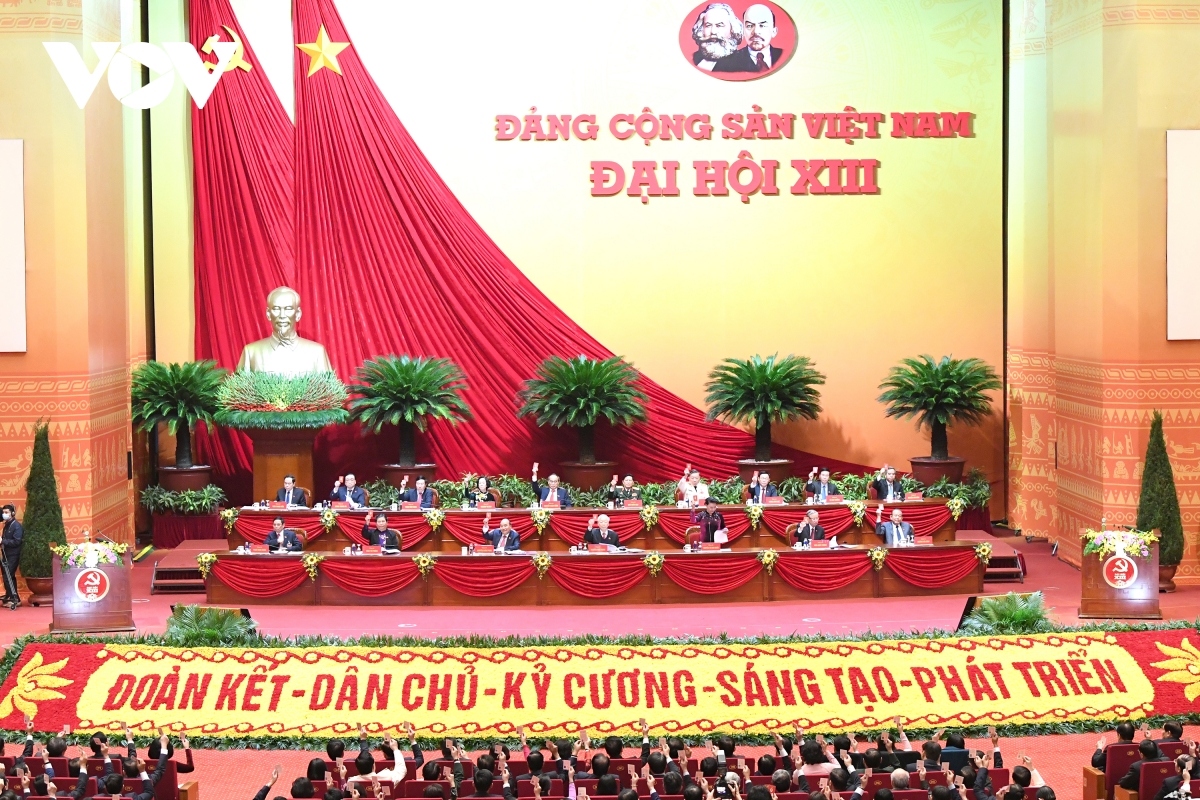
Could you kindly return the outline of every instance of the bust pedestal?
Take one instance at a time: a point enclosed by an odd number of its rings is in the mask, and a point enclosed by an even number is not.
[[[275,499],[277,491],[283,487],[283,478],[288,475],[293,475],[297,486],[308,490],[310,504],[326,496],[313,486],[313,446],[320,429],[310,428],[277,430],[273,429],[243,429],[254,443],[253,470],[254,501]]]

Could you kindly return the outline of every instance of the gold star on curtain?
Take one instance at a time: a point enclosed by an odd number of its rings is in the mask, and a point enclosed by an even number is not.
[[[348,46],[349,42],[341,43],[330,41],[323,23],[319,29],[315,42],[296,44],[297,47],[310,56],[310,64],[307,77],[310,77],[323,68],[327,67],[339,75],[343,74],[337,61],[337,55]]]

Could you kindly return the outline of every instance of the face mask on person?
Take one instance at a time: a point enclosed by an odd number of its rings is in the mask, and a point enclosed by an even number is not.
[[[4,511],[2,515],[3,520],[7,521],[12,518],[10,512],[6,511]]]

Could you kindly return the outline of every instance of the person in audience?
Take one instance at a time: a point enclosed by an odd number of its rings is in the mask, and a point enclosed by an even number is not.
[[[769,472],[758,472],[756,471],[753,476],[751,484],[748,488],[749,492],[749,500],[756,504],[762,504],[767,497],[778,497],[778,489],[770,480]]]
[[[618,487],[618,476],[614,475],[607,491],[608,501],[613,503],[615,507],[619,508],[623,507],[626,500],[641,500],[641,488],[635,485],[633,475],[625,475]]]
[[[509,518],[501,518],[498,528],[494,529],[490,528],[490,512],[485,515],[482,530],[484,542],[492,545],[497,552],[521,550],[520,536],[517,531],[512,528]]]
[[[611,796],[617,795],[619,784],[616,775],[609,773],[598,778],[595,791],[596,795]]]
[[[1117,743],[1132,744],[1136,730],[1131,722],[1125,721],[1118,724],[1115,728]],[[1101,737],[1098,742],[1097,748],[1092,757],[1091,764],[1096,769],[1104,771],[1107,763],[1106,755],[1107,737]]]
[[[806,492],[812,495],[815,503],[826,503],[829,496],[841,494],[838,486],[830,480],[830,471],[826,468],[819,468],[814,467],[809,474],[809,481],[806,486]]]
[[[492,770],[486,769],[477,769],[473,777],[473,781],[475,792],[471,797],[488,797],[494,782],[494,776]]]
[[[356,484],[356,476],[352,473],[348,473],[343,477],[339,477],[330,494],[330,500],[338,502],[348,502],[351,508],[359,508],[366,505],[366,495],[363,489]]]
[[[255,796],[253,800],[267,800],[267,796],[272,788],[279,779],[282,772],[282,765],[276,765],[273,769],[270,778],[262,787]]]
[[[793,542],[801,542],[815,540],[825,540],[826,536],[825,529],[819,523],[819,512],[815,509],[809,509],[806,513],[804,521],[796,529],[793,534]]]
[[[169,740],[165,733],[159,736],[159,752],[154,773],[147,775],[144,761],[137,760],[138,776],[141,780],[141,792],[122,795],[125,777],[122,773],[112,771],[112,765],[107,753],[107,744],[101,745],[105,758],[104,774],[99,777],[97,783],[98,795],[107,794],[115,796],[120,795],[138,800],[153,800],[155,787],[164,774],[168,757]],[[80,800],[84,797],[88,780],[88,759],[82,753],[79,760],[80,769],[75,790],[70,793],[70,797]]]
[[[609,518],[607,514],[594,515],[589,521],[587,531],[584,538],[584,544],[619,546],[620,542],[617,533],[609,527]]]
[[[1036,800],[1056,800],[1056,794],[1052,788],[1048,786],[1041,786],[1035,794]]]
[[[876,492],[877,499],[884,502],[898,502],[904,500],[904,491],[900,480],[897,475],[895,467],[885,464],[876,475],[876,479],[871,483]]]
[[[791,773],[786,769],[777,769],[772,773],[771,778],[772,784],[777,793],[783,793],[790,792],[792,783]]]
[[[1137,791],[1139,787],[1141,770],[1144,763],[1151,762],[1161,762],[1167,760],[1162,754],[1154,740],[1146,738],[1139,743],[1138,748],[1140,759],[1131,764],[1128,771],[1120,780],[1118,785],[1130,791]]]
[[[885,544],[889,546],[897,546],[912,542],[915,535],[911,524],[904,522],[901,509],[897,507],[892,510],[890,520],[886,523],[881,520],[884,507],[881,503],[877,508],[876,523],[876,534],[883,539]]]
[[[418,475],[414,488],[406,488],[407,476],[402,479],[400,489],[400,498],[402,502],[412,503],[417,502],[421,509],[433,508],[434,496],[433,489],[427,486],[427,482],[424,476]]]
[[[490,481],[487,477],[481,476],[477,480],[475,486],[467,490],[464,494],[464,498],[472,509],[477,507],[479,503],[493,502],[497,501],[495,497],[490,491],[491,485]]]
[[[327,775],[325,760],[320,757],[315,757],[309,761],[306,773],[306,777],[311,781],[324,781]]]
[[[926,770],[940,771],[941,767],[940,765],[942,750],[940,743],[935,740],[931,740],[922,744],[923,765]]]
[[[184,755],[184,762],[175,761],[176,772],[183,774],[195,771],[189,740],[185,734],[180,734],[180,740]],[[159,740],[151,741],[147,751],[147,758],[151,761],[157,761],[160,749]],[[173,759],[175,752],[168,738],[167,749],[167,757],[169,762]],[[127,726],[126,731],[126,743],[128,747],[133,748],[134,742]],[[130,756],[136,760],[136,750],[131,750]],[[128,777],[135,777],[135,774]]]
[[[1179,721],[1171,720],[1163,724],[1163,737],[1156,740],[1158,744],[1167,743],[1181,743],[1183,734],[1183,725]],[[1149,736],[1148,728],[1144,730],[1144,735]]]
[[[381,513],[375,516],[373,512],[368,511],[361,533],[362,537],[366,540],[369,545],[378,546],[385,550],[400,550],[402,546],[402,536],[400,532],[389,528],[387,515]],[[371,524],[374,518],[374,525]]]
[[[705,509],[695,514],[695,522],[700,528],[700,541],[710,543],[716,541],[716,534],[722,534],[728,539],[728,527],[722,514],[718,509],[718,503],[715,497],[707,497],[704,502]]]
[[[536,462],[532,472],[531,487],[539,504],[547,501],[558,502],[562,510],[572,507],[572,501],[566,488],[560,485],[559,475],[553,473],[548,476],[546,487],[541,486],[537,479],[538,472]]]
[[[1022,764],[1015,766],[1012,770],[1011,777],[1014,784],[1021,786],[1022,789],[1029,788],[1039,788],[1045,785],[1045,783],[1037,769],[1033,765],[1031,756],[1022,756]]]
[[[809,780],[810,786],[815,779],[826,777],[839,765],[830,759],[821,742],[811,739],[802,742],[800,749],[801,766],[797,772]]]
[[[304,549],[294,529],[285,528],[283,517],[276,516],[272,523],[272,529],[267,535],[265,543],[271,552],[300,552]]]
[[[893,800],[894,795],[891,789],[884,787],[877,789],[873,796],[873,800]]]
[[[1195,758],[1187,753],[1177,757],[1174,763],[1178,774],[1169,776],[1165,780],[1153,800],[1183,800],[1191,797],[1190,782],[1197,773]]]
[[[590,772],[582,772],[574,774],[576,779],[599,779],[609,773],[610,757],[606,752],[600,752],[592,755],[590,762]]]
[[[291,798],[315,798],[315,788],[311,780],[306,777],[299,777],[294,779],[290,790]]]
[[[691,468],[690,464],[685,467],[683,476],[678,484],[678,490],[680,494],[680,499],[687,507],[698,508],[706,501],[709,495],[708,486],[701,482],[700,471]]]
[[[308,500],[304,491],[295,485],[295,476],[288,474],[283,481],[283,487],[277,491],[276,502],[286,502],[289,506],[304,507],[308,507]]]
[[[905,769],[901,768],[897,768],[891,772],[891,782],[893,790],[908,790],[910,787],[910,773]]]

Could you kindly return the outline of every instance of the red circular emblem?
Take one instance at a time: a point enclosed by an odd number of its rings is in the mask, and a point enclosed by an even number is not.
[[[1127,556],[1118,554],[1110,557],[1104,562],[1102,569],[1103,576],[1107,584],[1116,589],[1123,589],[1133,584],[1136,580],[1138,573],[1138,569],[1135,561]]]
[[[75,579],[75,590],[79,597],[88,602],[96,602],[104,598],[107,594],[111,585],[109,578],[103,571],[93,568],[89,568],[81,571]]]

